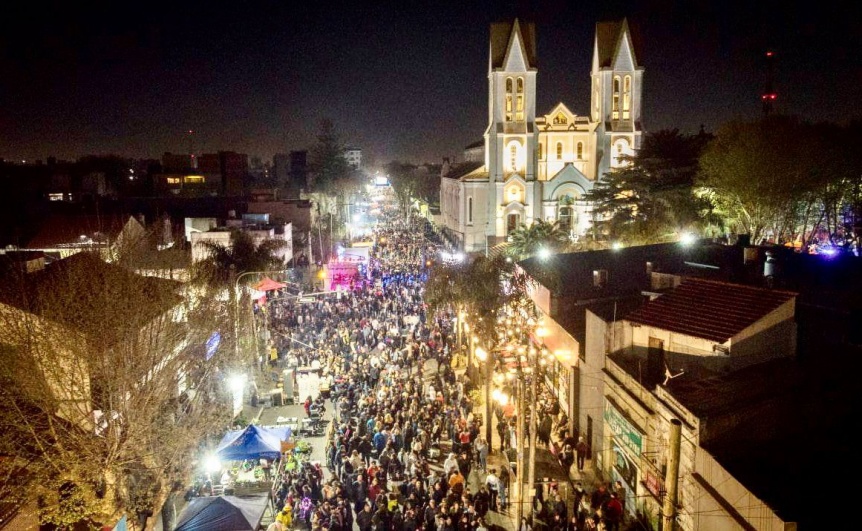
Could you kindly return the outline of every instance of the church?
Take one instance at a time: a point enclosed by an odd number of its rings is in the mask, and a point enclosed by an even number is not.
[[[537,73],[536,60],[536,33],[534,24],[516,20],[491,24],[488,71],[488,124],[483,140],[465,148],[463,163],[451,164],[445,159],[441,173],[440,204],[445,231],[467,252],[480,252],[506,241],[507,235],[521,224],[531,225],[535,220],[558,221],[575,242],[591,225],[591,208],[583,197],[604,174],[623,163],[621,156],[633,154],[640,145],[643,132],[641,122],[641,95],[643,68],[638,62],[635,46],[627,19],[596,24],[591,71],[591,105],[586,115],[577,115],[561,102],[544,115],[536,114]]]

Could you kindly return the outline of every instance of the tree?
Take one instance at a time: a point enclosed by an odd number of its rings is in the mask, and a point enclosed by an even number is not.
[[[214,287],[218,289],[226,288],[233,292],[233,283],[239,274],[249,271],[266,271],[284,269],[284,262],[276,253],[286,245],[284,241],[275,239],[266,239],[256,244],[249,233],[239,230],[232,230],[231,235],[231,243],[228,247],[218,242],[202,241],[197,244],[208,252],[208,257],[194,264],[192,270],[192,282],[199,286]],[[250,278],[244,282],[251,282]]]
[[[222,304],[185,295],[179,282],[139,276],[88,253],[80,253],[49,265],[44,271],[7,278],[0,296],[0,425],[0,453],[20,463],[27,476],[27,486],[0,485],[0,498],[37,508],[39,520],[66,529],[81,521],[96,526],[115,523],[122,514],[130,514],[132,526],[137,528],[138,516],[156,512],[174,483],[188,478],[193,455],[207,439],[221,434],[230,417],[220,373],[232,365],[231,349],[220,348],[209,361],[204,357],[204,345],[214,332],[225,329],[230,316]]]
[[[813,153],[804,147],[813,145],[812,130],[791,117],[774,116],[751,122],[732,121],[722,126],[701,157],[698,184],[703,190],[703,195],[713,202],[718,213],[725,218],[728,228],[736,232],[749,234],[753,242],[758,242],[768,235],[776,242],[787,241],[792,238],[798,224],[800,211],[810,202],[815,180],[809,178],[817,160]]]
[[[420,166],[394,161],[386,165],[387,176],[402,209],[408,212],[411,207],[411,200],[417,199],[431,205],[439,205],[439,191],[440,185],[439,166],[431,165]]]
[[[552,252],[558,252],[566,248],[569,242],[568,232],[561,228],[558,222],[552,222],[541,220],[536,220],[531,225],[521,224],[509,235],[509,246],[505,249],[509,255],[518,260],[534,255],[544,248]]]
[[[630,243],[647,243],[674,239],[683,231],[703,232],[718,223],[708,200],[695,194],[694,185],[698,167],[698,159],[711,136],[703,132],[696,135],[684,135],[675,129],[660,131],[646,135],[642,146],[634,156],[624,158],[627,164],[610,172],[586,195],[586,199],[594,203],[600,231],[605,232],[612,240]]]
[[[324,193],[330,195],[342,197],[350,183],[352,173],[344,154],[344,146],[341,142],[333,124],[330,120],[326,119],[321,121],[316,143],[310,150],[309,170],[312,176],[311,191]]]

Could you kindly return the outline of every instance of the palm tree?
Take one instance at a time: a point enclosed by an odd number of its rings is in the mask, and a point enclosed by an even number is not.
[[[232,284],[237,277],[244,272],[277,270],[284,267],[284,262],[277,252],[286,246],[283,240],[266,239],[256,245],[251,235],[246,232],[234,229],[231,234],[231,245],[224,245],[217,242],[203,241],[197,244],[208,251],[208,257],[194,264],[192,272],[192,282],[198,285],[212,287],[217,289],[232,288]],[[242,279],[245,282],[250,282],[252,278]]]
[[[553,252],[562,251],[568,244],[569,238],[566,230],[561,227],[558,222],[552,222],[541,220],[536,220],[531,225],[521,224],[509,235],[509,245],[506,252],[518,261],[538,253],[540,249],[547,249]]]

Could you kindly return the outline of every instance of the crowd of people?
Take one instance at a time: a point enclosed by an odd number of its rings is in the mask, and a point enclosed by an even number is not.
[[[279,514],[273,529],[297,527],[314,530],[351,531],[355,525],[362,531],[488,531],[489,513],[508,510],[511,472],[508,466],[488,467],[490,444],[482,435],[485,419],[475,412],[469,393],[470,383],[466,375],[458,375],[451,365],[456,352],[452,313],[428,314],[422,299],[429,257],[438,253],[442,244],[423,236],[396,215],[380,219],[368,269],[337,296],[300,304],[272,303],[270,324],[279,357],[294,365],[319,367],[330,388],[333,420],[326,438],[326,477],[319,466],[295,462],[291,470],[282,467],[274,496]],[[598,509],[570,511],[555,488],[539,501],[539,509],[549,508],[546,530],[588,529]],[[498,424],[511,431],[515,426],[500,413]],[[532,529],[535,522],[524,520],[520,529]]]

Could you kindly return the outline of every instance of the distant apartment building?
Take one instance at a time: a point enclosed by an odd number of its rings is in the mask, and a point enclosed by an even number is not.
[[[362,153],[361,149],[353,147],[347,147],[344,152],[344,156],[347,161],[348,165],[352,168],[357,170],[361,168],[362,157]]]
[[[163,156],[161,172],[153,175],[154,189],[157,195],[206,196],[241,196],[249,173],[248,156],[230,151],[221,151],[213,154],[203,154],[198,157],[191,155],[174,155],[167,153]]]

